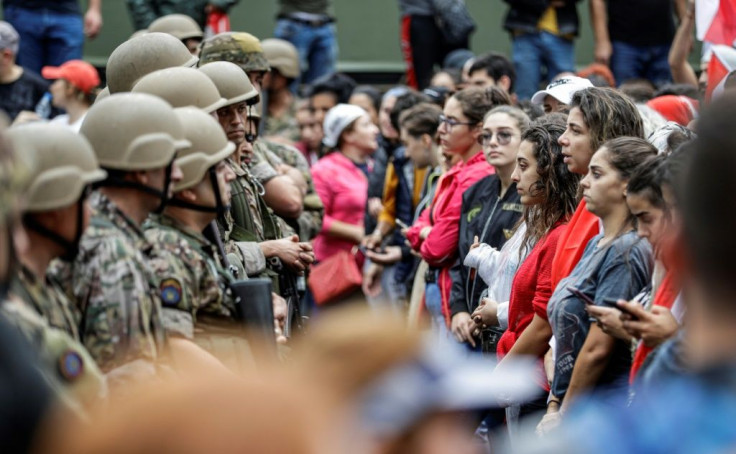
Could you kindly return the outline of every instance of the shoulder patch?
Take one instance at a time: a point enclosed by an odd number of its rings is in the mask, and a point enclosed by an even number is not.
[[[63,353],[59,359],[58,368],[61,375],[68,381],[72,381],[79,377],[84,372],[84,361],[81,355],[77,352],[73,350],[68,350]]]
[[[482,206],[478,206],[473,208],[467,213],[466,218],[467,222],[469,223],[481,212],[482,208]]]
[[[506,240],[508,240],[513,236],[514,232],[514,230],[512,229],[503,229],[503,233]]]
[[[178,305],[181,301],[182,297],[182,287],[180,283],[177,279],[173,278],[168,278],[161,281],[160,285],[160,289],[161,297],[163,304],[169,306],[174,306]]]

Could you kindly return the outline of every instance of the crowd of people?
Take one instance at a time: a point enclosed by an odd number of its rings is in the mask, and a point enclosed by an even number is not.
[[[9,22],[0,22],[0,105],[7,117],[0,138],[0,376],[0,433],[9,452],[417,452],[724,452],[736,446],[729,416],[736,414],[734,215],[732,164],[736,165],[736,71],[726,75],[707,99],[703,83],[712,75],[683,66],[692,26],[692,4],[670,36],[668,69],[647,62],[646,75],[632,72],[637,51],[661,57],[656,40],[631,41],[622,12],[609,4],[611,32],[596,28],[596,64],[577,72],[565,55],[578,26],[574,2],[553,1],[539,11],[541,26],[531,29],[529,11],[512,4],[505,26],[514,32],[514,58],[495,52],[476,56],[463,49],[425,78],[414,70],[440,63],[438,55],[423,55],[403,86],[360,85],[342,72],[305,73],[301,50],[287,40],[234,31],[205,36],[198,18],[166,14],[115,48],[108,59],[104,88],[95,67],[77,58],[42,67],[40,77],[16,61],[23,38]],[[431,26],[421,2],[406,2],[406,40]],[[545,88],[523,68],[534,50],[551,80]],[[312,20],[295,10],[281,17],[281,29]],[[600,25],[603,2],[592,1],[594,24]]]

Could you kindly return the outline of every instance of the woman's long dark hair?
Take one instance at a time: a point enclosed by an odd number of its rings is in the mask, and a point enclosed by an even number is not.
[[[568,219],[576,209],[578,186],[581,176],[570,172],[563,160],[561,149],[558,139],[566,130],[565,116],[560,114],[551,114],[531,123],[529,127],[522,135],[522,141],[530,142],[533,146],[539,179],[532,189],[532,195],[543,199],[541,204],[525,208],[523,219],[527,226],[521,249],[530,250],[540,239],[546,235],[557,222]]]

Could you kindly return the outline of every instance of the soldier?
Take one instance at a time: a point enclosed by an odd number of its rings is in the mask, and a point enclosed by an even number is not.
[[[299,65],[299,57],[297,49],[288,41],[277,39],[267,39],[262,42],[263,50],[271,70],[264,78],[263,89],[267,93],[264,111],[265,121],[262,130],[263,135],[269,139],[280,139],[290,144],[295,143],[300,138],[298,125],[295,116],[295,96],[290,88],[294,81],[298,79],[300,74]]]
[[[29,124],[8,130],[8,138],[17,150],[32,157],[33,161],[22,207],[22,222],[28,241],[18,245],[16,252],[20,263],[10,287],[12,299],[3,305],[3,314],[23,332],[40,354],[46,373],[67,402],[76,406],[77,402],[92,403],[107,393],[104,377],[89,354],[79,341],[77,313],[62,291],[45,277],[47,267],[52,259],[59,257],[64,260],[71,260],[76,256],[81,236],[89,221],[89,208],[87,201],[90,185],[103,179],[106,174],[99,168],[94,154],[88,142],[81,136],[61,126],[44,124]]]
[[[197,65],[197,57],[193,56],[182,42],[170,35],[163,33],[146,33],[146,34],[132,38],[118,46],[110,55],[107,65],[107,88],[110,94],[130,91],[138,80],[147,74],[160,69],[180,66],[193,67]]]
[[[277,215],[291,221],[290,225],[298,232],[303,241],[311,240],[321,228],[322,205],[314,190],[308,163],[301,153],[295,148],[265,141],[259,141],[254,148],[254,153],[244,156],[253,176],[266,188],[264,198],[268,206],[272,208]],[[261,45],[257,38],[247,33],[223,33],[204,41],[202,47],[200,66],[213,61],[228,61],[236,64],[246,73],[256,89],[260,92],[260,79],[269,68]],[[280,181],[282,186],[277,188],[271,180],[280,175],[287,178]],[[285,186],[283,181],[291,181],[291,185]],[[305,203],[305,195],[312,195]],[[305,207],[309,212],[302,216]]]
[[[165,101],[148,94],[114,94],[92,106],[82,126],[81,133],[91,143],[101,167],[107,171],[106,179],[98,183],[99,189],[92,197],[93,213],[89,227],[82,236],[78,255],[69,269],[57,266],[50,270],[57,282],[67,282],[68,289],[81,313],[80,334],[84,344],[110,381],[157,375],[156,363],[165,351],[166,339],[162,324],[162,314],[158,283],[146,258],[152,247],[144,238],[140,226],[150,213],[162,210],[170,195],[171,185],[181,179],[181,173],[174,160],[176,151],[190,145],[173,110]]]
[[[182,178],[174,187],[174,196],[162,215],[153,217],[145,225],[146,238],[158,245],[157,256],[169,266],[156,271],[162,285],[162,300],[165,307],[180,309],[183,315],[177,324],[166,324],[168,334],[189,338],[234,369],[241,370],[247,365],[250,355],[244,338],[242,321],[238,320],[238,313],[230,287],[234,278],[223,265],[222,257],[214,245],[202,233],[216,217],[224,215],[230,204],[230,184],[236,177],[226,161],[236,147],[227,139],[219,124],[198,109],[180,108],[176,112],[192,145],[178,154],[177,160],[182,170]],[[286,317],[286,305],[282,299],[275,300],[274,311],[277,315],[276,326],[280,332]]]
[[[199,47],[204,35],[200,25],[189,16],[182,14],[168,14],[153,21],[148,28],[148,32],[159,32],[169,34],[180,40],[188,49],[192,55],[198,56],[199,52]]]

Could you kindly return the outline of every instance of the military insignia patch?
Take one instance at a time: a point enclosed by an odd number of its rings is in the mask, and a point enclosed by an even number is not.
[[[161,281],[160,287],[160,291],[163,304],[170,306],[174,306],[180,303],[182,296],[182,287],[179,281],[173,278],[169,278]]]
[[[72,350],[68,350],[63,353],[59,360],[58,366],[60,374],[68,381],[72,381],[81,375],[84,370],[84,362],[81,356],[78,352]]]

